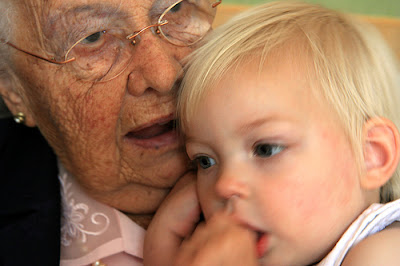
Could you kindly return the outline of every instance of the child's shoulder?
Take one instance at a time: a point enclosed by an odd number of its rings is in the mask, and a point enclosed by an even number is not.
[[[400,253],[399,249],[400,243],[400,222],[395,222],[383,230],[375,234],[368,237],[350,249],[342,264],[343,266],[350,265],[399,265],[400,257]]]

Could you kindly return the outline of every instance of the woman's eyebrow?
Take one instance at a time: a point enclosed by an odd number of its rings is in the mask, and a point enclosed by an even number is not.
[[[58,8],[56,12],[50,12],[47,22],[50,30],[60,27],[64,24],[68,24],[74,21],[78,21],[86,19],[94,18],[116,19],[123,19],[128,17],[128,14],[119,8],[114,6],[102,4],[93,4],[89,5],[81,5],[73,7],[72,8],[68,6]]]
[[[102,28],[108,27],[112,25],[116,27],[123,27],[128,25],[128,19],[130,16],[127,12],[121,9],[120,6],[115,6],[105,3],[101,4],[98,3],[94,4],[83,4],[72,7],[66,4],[53,10],[48,10],[48,16],[42,16],[47,18],[41,23],[43,26],[42,30],[45,37],[53,47],[49,48],[57,53],[61,54],[75,41],[88,31],[97,30],[103,30]]]

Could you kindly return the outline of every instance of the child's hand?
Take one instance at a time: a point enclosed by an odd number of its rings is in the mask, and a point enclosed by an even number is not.
[[[256,237],[255,233],[238,224],[233,219],[225,210],[215,214],[206,222],[199,225],[191,237],[183,242],[179,251],[177,254],[174,265],[178,266],[217,265],[244,265],[249,266],[254,265],[258,265],[256,249]]]
[[[190,236],[200,219],[200,209],[197,197],[195,183],[195,173],[189,173],[180,179],[173,189],[158,209],[150,225],[147,229],[144,246],[144,263],[146,266],[171,265],[184,238]]]

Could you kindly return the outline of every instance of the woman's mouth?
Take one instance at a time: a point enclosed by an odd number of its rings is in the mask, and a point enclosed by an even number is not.
[[[177,134],[174,128],[174,120],[168,120],[170,121],[165,121],[158,123],[153,124],[147,127],[146,127],[133,131],[128,132],[125,137],[132,141],[137,145],[146,148],[153,148],[158,149],[163,146],[169,145],[173,143],[176,143],[177,139]]]
[[[149,127],[144,128],[137,131],[133,131],[128,133],[127,136],[128,137],[139,139],[148,139],[156,137],[166,133],[167,132],[173,130],[173,122],[172,120],[170,121],[165,123],[155,124]]]

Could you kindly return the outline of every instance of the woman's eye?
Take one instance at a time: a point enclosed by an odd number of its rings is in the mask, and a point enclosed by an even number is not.
[[[284,146],[273,144],[258,144],[254,149],[254,155],[262,157],[270,157],[275,155],[282,151],[284,148]]]
[[[195,160],[197,163],[197,165],[203,169],[206,169],[216,164],[215,160],[207,156],[200,156],[195,159]]]
[[[181,7],[182,3],[180,3],[176,5],[169,11],[174,13],[177,12],[181,9]]]
[[[85,38],[80,42],[83,44],[92,44],[100,40],[101,38],[105,33],[105,31],[99,31],[101,32],[97,32],[92,34]]]
[[[80,63],[80,67],[84,67],[86,68],[93,67],[93,63],[105,62],[104,58],[110,59],[107,62],[115,62],[114,58],[117,58],[118,54],[121,50],[122,45],[120,39],[114,36],[119,36],[114,34],[109,31],[104,30],[93,33],[82,39],[71,48],[68,54],[68,58],[76,58]]]

